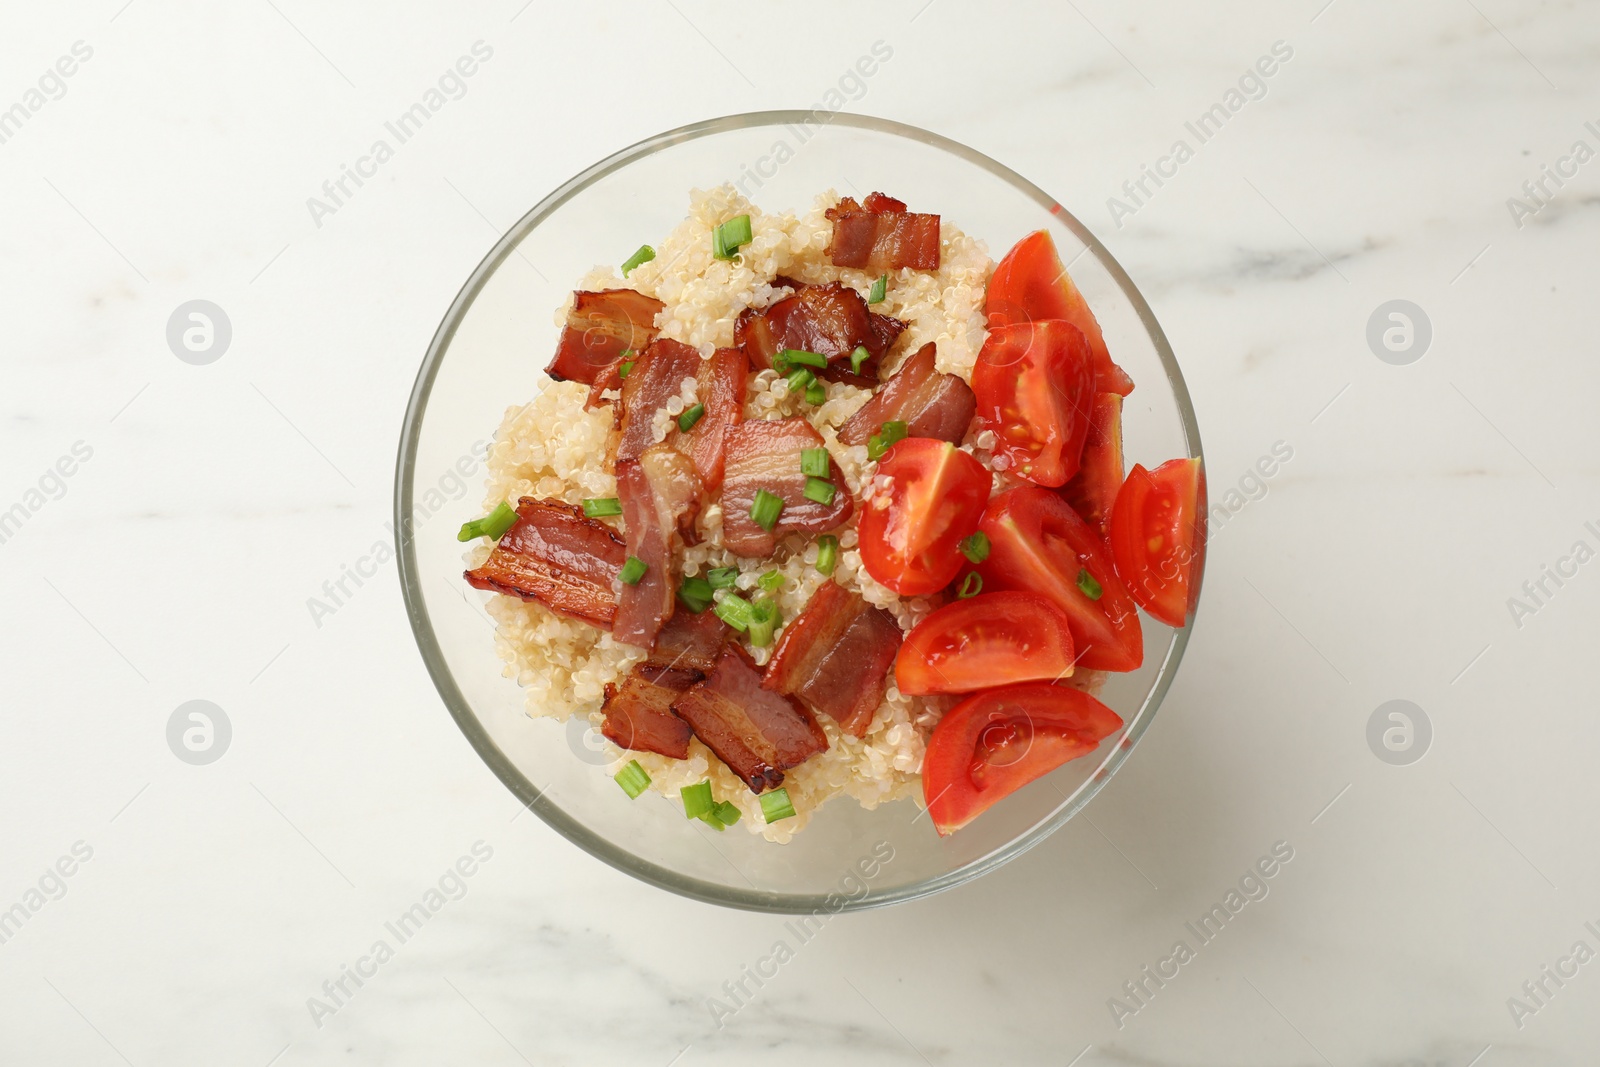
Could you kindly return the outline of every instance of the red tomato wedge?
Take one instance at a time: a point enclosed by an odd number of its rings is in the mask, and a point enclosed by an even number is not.
[[[1058,488],[1077,473],[1090,426],[1095,384],[1089,347],[1081,331],[1061,319],[1019,323],[991,329],[979,353],[972,377],[978,423],[996,436],[995,452],[1008,460],[1012,473],[1040,485]]]
[[[1067,614],[1079,666],[1090,669],[1132,672],[1143,660],[1142,631],[1136,606],[1118,577],[1105,542],[1058,494],[1034,487],[1018,487],[993,497],[985,510],[980,527],[990,540],[990,556],[978,567],[986,590],[1020,589],[1044,594]]]
[[[1134,388],[1133,380],[1112,360],[1096,318],[1062,264],[1050,233],[1040,230],[1025,237],[1012,248],[996,267],[986,293],[986,314],[989,327],[1057,318],[1071,323],[1084,333],[1092,352],[1097,391],[1128,395]]]
[[[1115,393],[1101,393],[1096,396],[1091,413],[1090,426],[1079,471],[1061,490],[1064,499],[1092,526],[1103,536],[1108,536],[1112,509],[1124,477],[1124,460],[1122,448],[1121,417],[1123,398]]]
[[[896,686],[907,694],[962,693],[1028,681],[1056,681],[1073,673],[1073,646],[1068,619],[1063,612],[1044,596],[1023,590],[986,593],[954,602],[932,613],[906,635],[895,662]]]
[[[1033,682],[993,689],[970,696],[946,713],[936,726],[927,745],[922,774],[926,804],[938,833],[944,836],[964,826],[1000,800],[1069,761],[1093,752],[1102,740],[1123,727],[1121,718],[1094,697],[1070,687]]]
[[[1173,627],[1183,626],[1198,587],[1191,581],[1203,556],[1206,536],[1204,479],[1200,459],[1175,459],[1161,465],[1152,472],[1135,464],[1117,496],[1111,519],[1110,541],[1115,567],[1135,600],[1155,618]]]
[[[955,577],[963,562],[958,543],[976,529],[993,482],[989,471],[972,456],[943,441],[927,438],[907,438],[896,443],[878,464],[877,477],[890,479],[888,488],[880,489],[865,506],[857,527],[863,562],[870,576],[901,595],[921,595],[942,589]]]

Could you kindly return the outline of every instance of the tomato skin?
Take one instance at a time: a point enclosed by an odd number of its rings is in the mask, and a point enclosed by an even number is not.
[[[1135,464],[1118,494],[1111,518],[1110,541],[1115,566],[1133,598],[1155,618],[1175,628],[1184,625],[1199,586],[1192,579],[1203,559],[1205,543],[1204,478],[1200,459],[1173,459],[1151,471]]]
[[[1089,429],[1094,396],[1094,379],[1089,348],[1081,330],[1059,319],[1006,325],[990,331],[977,357],[972,379],[978,423],[996,436],[995,453],[1007,458],[1011,472],[1041,486],[1060,487],[1078,471]]]
[[[1104,537],[1109,535],[1111,513],[1119,490],[1124,480],[1124,460],[1122,446],[1121,417],[1123,398],[1115,393],[1100,393],[1095,398],[1091,413],[1089,430],[1079,471],[1061,490],[1064,499],[1092,526]]]
[[[880,489],[863,507],[858,527],[862,560],[871,577],[901,595],[920,595],[938,591],[950,583],[964,562],[958,543],[976,529],[992,486],[991,473],[972,456],[943,441],[927,438],[907,438],[896,443],[878,464],[877,476],[890,478],[888,489]]]
[[[1097,391],[1128,395],[1135,385],[1126,372],[1112,361],[1098,321],[1062,264],[1050,233],[1041,229],[1021,239],[997,265],[986,291],[985,311],[989,327],[1046,319],[1062,319],[1075,325],[1085,336],[1092,351]]]
[[[916,695],[967,692],[1026,681],[1054,681],[1072,674],[1074,657],[1069,621],[1063,612],[1044,596],[1026,591],[998,591],[954,601],[929,615],[906,635],[895,662],[896,685],[901,692]]]
[[[1071,760],[1094,752],[1102,740],[1122,728],[1123,722],[1115,712],[1087,693],[1065,686],[1033,682],[987,690],[968,697],[944,715],[934,729],[927,746],[922,770],[925,804],[941,837],[961,828],[1004,797]]]
[[[1143,662],[1142,629],[1135,604],[1119,578],[1104,540],[1056,493],[1034,487],[1019,487],[995,496],[986,507],[980,527],[990,540],[990,555],[978,568],[986,590],[1023,589],[1044,594],[1067,614],[1080,667],[1111,671],[1135,671]],[[1078,585],[1079,572],[1085,570],[1102,587],[1100,599],[1091,599]]]

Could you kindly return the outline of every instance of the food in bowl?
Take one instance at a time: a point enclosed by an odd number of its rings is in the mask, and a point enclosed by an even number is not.
[[[1026,236],[998,263],[950,222],[877,192],[859,202],[825,193],[806,213],[767,214],[727,187],[692,194],[689,216],[661,243],[586,276],[557,320],[562,330],[541,391],[506,413],[489,454],[488,515],[463,527],[470,585],[489,592],[497,648],[535,716],[584,716],[613,748],[612,776],[631,798],[655,790],[716,831],[735,825],[786,842],[832,797],[849,796],[867,808],[904,796],[920,797],[938,833],[952,833],[1013,791],[1117,734],[1123,720],[1094,696],[1109,671],[1137,670],[1144,656],[1140,605],[1164,625],[1185,624],[1204,538],[1200,463],[1186,458],[1123,476],[1121,401],[1134,385],[1112,359],[1094,317],[1043,231]]]

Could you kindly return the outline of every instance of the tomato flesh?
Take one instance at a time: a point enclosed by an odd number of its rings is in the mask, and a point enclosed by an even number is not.
[[[1153,472],[1135,464],[1118,494],[1111,517],[1110,542],[1115,567],[1133,598],[1155,618],[1173,627],[1183,627],[1198,589],[1193,579],[1203,556],[1205,539],[1204,482],[1200,459],[1176,459],[1160,465]]]
[[[1121,424],[1123,397],[1114,393],[1101,393],[1096,396],[1091,413],[1090,424],[1079,471],[1061,490],[1064,499],[1103,536],[1108,536],[1112,509],[1124,478]]]
[[[1065,484],[1079,469],[1089,429],[1094,397],[1094,379],[1089,348],[1082,332],[1070,323],[1058,320],[1019,323],[991,329],[977,357],[972,379],[978,424],[995,435],[994,453],[1005,458],[1012,473],[1040,485],[1055,487]]]
[[[1054,681],[1071,675],[1074,657],[1069,621],[1063,612],[1044,596],[1026,591],[998,591],[956,601],[933,612],[906,635],[895,662],[896,687],[906,694],[963,693],[1002,685],[1037,680]]]
[[[956,575],[964,561],[958,543],[976,529],[992,485],[991,474],[976,459],[947,442],[928,438],[910,438],[898,441],[880,461],[876,476],[890,479],[887,488],[879,489],[863,509],[858,528],[863,563],[871,577],[901,595],[920,595],[943,589]]]
[[[985,310],[989,327],[1056,318],[1072,323],[1085,335],[1092,352],[1097,391],[1128,395],[1135,385],[1126,372],[1112,361],[1102,331],[1091,309],[1062,264],[1050,233],[1040,230],[1021,239],[997,265],[987,289]]]
[[[1117,732],[1124,724],[1117,714],[1087,693],[1065,686],[1033,682],[986,690],[964,699],[941,718],[928,742],[922,771],[925,801],[937,831],[944,836],[962,827],[1003,798],[1071,760],[1092,753],[1103,739]]]
[[[996,495],[986,507],[980,526],[990,541],[990,555],[978,568],[986,590],[1021,589],[1043,594],[1067,614],[1079,665],[1092,670],[1135,671],[1143,661],[1142,631],[1136,606],[1118,577],[1105,542],[1057,493],[1034,487],[1021,487]],[[1099,585],[1100,597],[1093,598],[1088,591]]]

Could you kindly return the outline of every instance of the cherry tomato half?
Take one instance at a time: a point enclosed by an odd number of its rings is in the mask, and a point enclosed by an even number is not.
[[[876,477],[890,479],[887,488],[879,489],[862,510],[858,532],[863,563],[873,578],[901,595],[920,595],[943,589],[955,576],[963,562],[958,543],[976,529],[992,485],[991,474],[976,459],[947,442],[928,438],[910,438],[898,441],[880,461]]]
[[[958,600],[937,610],[912,629],[902,643],[895,665],[896,686],[905,694],[961,693],[1034,680],[1055,681],[1072,674],[1074,655],[1068,619],[1062,611],[1040,593],[1003,590]]]
[[[1112,508],[1124,479],[1124,461],[1122,449],[1121,417],[1123,398],[1115,393],[1101,393],[1096,396],[1091,413],[1090,426],[1079,471],[1061,490],[1064,499],[1092,526],[1103,536],[1108,536]]]
[[[1111,518],[1110,541],[1115,567],[1135,600],[1157,619],[1175,628],[1183,626],[1197,588],[1192,581],[1203,556],[1205,542],[1204,485],[1200,459],[1178,459],[1162,464],[1152,472],[1135,464],[1118,494]]]
[[[1079,470],[1095,395],[1089,348],[1080,329],[1060,319],[1011,324],[991,330],[979,352],[972,378],[978,423],[996,436],[995,452],[1007,458],[1012,473],[1040,485],[1059,487]]]
[[[976,693],[953,707],[937,724],[927,744],[922,773],[925,801],[937,831],[944,836],[962,827],[1000,800],[1069,761],[1093,752],[1102,741],[1124,725],[1118,715],[1092,696],[1071,687],[1041,683],[1024,683]]]
[[[1095,316],[1062,264],[1050,233],[1041,230],[1022,238],[997,265],[986,292],[986,314],[989,327],[1047,319],[1061,319],[1074,324],[1085,335],[1091,350],[1097,391],[1126,395],[1134,389],[1133,380],[1112,360]]]
[[[1105,542],[1058,494],[1034,487],[1019,487],[995,496],[986,507],[980,528],[990,540],[990,555],[978,568],[986,590],[1020,589],[1043,593],[1067,614],[1080,667],[1112,671],[1133,671],[1143,663],[1142,630],[1135,605],[1118,577]]]

